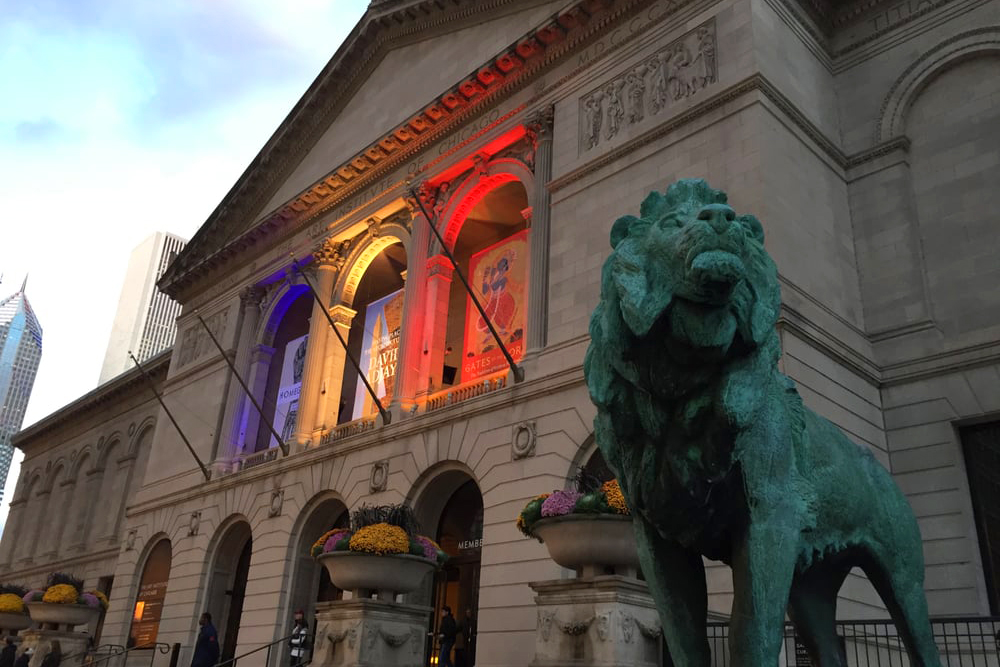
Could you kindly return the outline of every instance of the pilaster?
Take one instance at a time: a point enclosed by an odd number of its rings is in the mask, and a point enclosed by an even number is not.
[[[417,394],[425,396],[441,388],[451,284],[453,268],[449,260],[443,255],[435,255],[427,260],[426,265],[427,274],[423,329],[420,372],[420,383]]]
[[[530,262],[527,330],[527,352],[537,351],[545,346],[547,337],[548,299],[548,276],[550,233],[550,212],[551,198],[547,185],[552,175],[553,128],[554,108],[550,105],[535,112],[528,119],[529,137],[533,139],[535,150],[534,168],[535,182],[531,212],[529,239]]]
[[[320,415],[321,429],[325,431],[333,428],[337,425],[346,363],[346,350],[334,331],[328,327],[327,331],[326,352],[323,377],[323,384],[320,390]],[[328,311],[342,340],[348,343],[352,322],[358,312],[344,305],[335,305]],[[319,437],[313,436],[313,446],[319,445]]]
[[[250,386],[248,379],[253,349],[253,339],[259,323],[261,302],[264,297],[264,290],[254,286],[249,286],[240,292],[241,312],[238,319],[240,323],[235,343],[236,351],[234,365],[244,381]],[[230,383],[223,420],[223,439],[219,444],[216,454],[216,466],[222,466],[231,469],[233,461],[239,452],[240,436],[244,421],[242,412],[254,409],[245,396],[243,390],[238,381]]]

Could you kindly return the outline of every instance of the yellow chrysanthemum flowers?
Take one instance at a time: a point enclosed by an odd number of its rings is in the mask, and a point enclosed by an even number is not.
[[[68,584],[59,584],[49,587],[45,592],[42,601],[46,603],[59,604],[78,604],[79,593],[76,588]]]
[[[350,550],[384,555],[389,554],[404,554],[409,553],[409,538],[405,530],[401,527],[385,523],[378,523],[360,528],[351,538],[349,544]]]
[[[630,511],[626,503],[617,479],[613,479],[602,484],[602,489],[607,499],[608,505],[619,514],[629,515]]]
[[[0,594],[0,613],[24,613],[25,607],[22,598],[14,593],[6,593],[4,594]]]

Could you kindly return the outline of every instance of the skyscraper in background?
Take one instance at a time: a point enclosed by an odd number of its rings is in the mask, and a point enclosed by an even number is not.
[[[27,299],[25,292],[27,277],[19,291],[0,301],[0,501],[13,455],[13,448],[10,443],[12,436],[20,430],[40,360],[42,349],[42,329]]]
[[[140,362],[150,358],[173,344],[176,332],[176,318],[180,312],[180,306],[157,289],[156,283],[172,260],[186,245],[185,240],[168,233],[156,232],[133,250],[130,258],[99,381],[100,385],[133,367],[127,352],[132,351]]]

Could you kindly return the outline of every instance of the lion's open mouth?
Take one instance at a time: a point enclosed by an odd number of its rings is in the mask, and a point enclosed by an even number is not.
[[[721,302],[727,300],[735,287],[745,277],[745,267],[743,261],[735,254],[721,250],[710,250],[699,253],[692,261],[688,273],[688,278],[691,284],[698,292],[695,296],[710,302]]]

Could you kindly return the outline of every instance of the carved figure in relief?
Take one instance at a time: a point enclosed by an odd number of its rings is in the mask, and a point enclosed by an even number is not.
[[[649,63],[649,68],[652,74],[650,101],[650,107],[653,114],[659,113],[662,109],[666,107],[668,99],[667,56],[664,54],[662,55],[653,56]]]
[[[605,94],[607,98],[607,122],[605,136],[609,140],[616,136],[621,126],[625,114],[624,105],[621,98],[621,84],[618,82],[613,82],[605,88]]]
[[[603,111],[601,102],[603,97],[602,93],[598,92],[590,96],[585,103],[584,107],[585,113],[585,126],[584,130],[587,147],[589,149],[595,147],[598,143],[600,139],[600,133],[603,120]]]
[[[664,61],[667,67],[666,78],[671,98],[676,101],[684,98],[693,92],[690,86],[690,74],[688,70],[692,60],[690,51],[686,45],[682,42],[675,47],[671,53],[665,54]]]
[[[715,41],[713,31],[707,27],[698,28],[697,35],[698,43],[697,48],[698,52],[696,73],[694,78],[697,83],[697,88],[704,88],[710,83],[714,82],[716,77],[716,62]]]
[[[629,124],[634,124],[642,121],[644,117],[644,101],[646,84],[645,80],[646,68],[644,65],[626,75],[625,84],[627,90],[628,104],[629,108],[628,113],[628,120]]]
[[[786,609],[815,664],[840,667],[847,664],[835,625],[837,593],[853,566],[863,569],[886,604],[914,667],[940,666],[923,591],[924,567],[920,532],[909,503],[871,451],[850,441],[836,426],[805,408],[793,382],[779,371],[780,343],[776,328],[781,302],[777,268],[765,249],[763,227],[754,216],[735,214],[724,194],[698,179],[673,183],[665,194],[651,193],[640,206],[641,217],[623,216],[611,226],[612,253],[602,269],[601,299],[593,314],[584,370],[591,397],[596,406],[595,437],[633,512],[641,566],[657,606],[674,664],[705,667],[713,663],[706,635],[707,595],[703,557],[724,562],[733,568],[734,595],[729,643],[733,667],[776,665],[782,646]]]

